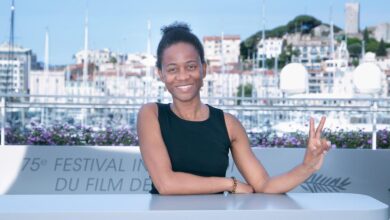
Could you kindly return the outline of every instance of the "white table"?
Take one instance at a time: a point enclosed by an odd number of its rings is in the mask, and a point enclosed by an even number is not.
[[[125,195],[121,194],[99,195],[6,195],[0,196],[0,220],[61,220],[70,219],[74,220],[83,219],[103,220],[156,219],[160,220],[189,219],[237,220],[256,219],[277,219],[302,220],[309,219],[356,220],[365,219],[388,220],[388,206],[366,195],[338,193],[320,193],[316,194],[296,193],[290,193],[283,195],[256,194],[248,195],[207,195],[185,196],[163,196],[144,194]]]

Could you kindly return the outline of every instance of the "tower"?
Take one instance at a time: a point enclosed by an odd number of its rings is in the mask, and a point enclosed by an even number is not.
[[[359,33],[360,17],[360,6],[358,2],[351,2],[345,4],[345,33],[348,35],[352,34],[357,34]]]

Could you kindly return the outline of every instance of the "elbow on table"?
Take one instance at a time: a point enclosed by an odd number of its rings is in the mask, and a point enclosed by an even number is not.
[[[283,194],[288,192],[288,191],[277,189],[273,187],[267,186],[265,186],[265,187],[257,189],[255,189],[255,193],[259,193],[272,194]]]
[[[273,186],[272,183],[269,178],[267,180],[260,184],[255,185],[257,186],[252,186],[254,189],[256,194],[257,193],[275,194],[282,194],[287,192],[280,189],[277,189],[277,187]]]
[[[164,178],[162,179],[161,179],[154,184],[156,188],[160,195],[171,195],[175,194],[174,190],[175,188],[172,183],[171,178]]]
[[[281,191],[273,189],[265,188],[266,189],[259,190],[255,190],[256,193],[260,193],[271,194],[283,194],[288,192],[284,191]]]
[[[174,194],[170,188],[170,187],[166,185],[161,184],[157,186],[156,184],[156,188],[160,195],[170,195]]]

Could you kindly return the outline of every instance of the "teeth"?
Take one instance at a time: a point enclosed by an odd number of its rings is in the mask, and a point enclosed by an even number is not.
[[[183,86],[178,86],[177,88],[183,91],[188,91],[192,85],[187,85]]]

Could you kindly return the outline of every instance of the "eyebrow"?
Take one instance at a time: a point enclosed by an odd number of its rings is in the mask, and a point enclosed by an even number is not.
[[[190,60],[186,62],[186,64],[191,63],[197,63],[199,61],[197,60]]]
[[[197,60],[189,60],[184,63],[185,64],[192,63],[196,63],[199,61]],[[169,66],[176,66],[179,64],[175,63],[170,63],[166,65],[164,65],[168,67]]]

